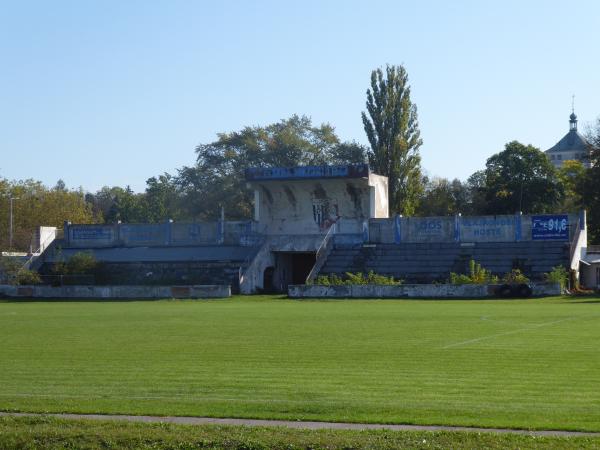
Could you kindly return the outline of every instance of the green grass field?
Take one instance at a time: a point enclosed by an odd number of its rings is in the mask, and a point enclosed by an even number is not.
[[[459,425],[600,431],[600,298],[557,298],[541,300],[428,301],[393,300],[371,301],[293,301],[276,297],[236,297],[227,300],[205,301],[71,302],[0,302],[0,411],[85,412],[299,419],[339,421]]]

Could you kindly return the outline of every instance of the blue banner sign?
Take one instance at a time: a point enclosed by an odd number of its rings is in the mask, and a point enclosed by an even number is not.
[[[369,176],[369,166],[366,164],[354,164],[356,165],[332,166],[306,166],[287,168],[282,167],[266,168],[249,168],[245,170],[245,177],[247,181],[272,180],[306,179],[327,178],[365,178]]]
[[[96,226],[73,226],[71,229],[71,238],[74,240],[113,240],[113,232],[112,227]]]
[[[532,240],[568,240],[569,236],[569,226],[568,215],[545,215],[543,216],[532,216]]]

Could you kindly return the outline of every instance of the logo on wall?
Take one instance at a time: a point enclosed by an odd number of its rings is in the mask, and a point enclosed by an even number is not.
[[[532,240],[568,240],[569,236],[569,228],[568,215],[545,215],[543,216],[532,216]]]
[[[314,198],[312,201],[313,218],[315,222],[321,230],[326,230],[338,221],[340,217],[338,214],[338,205],[336,204],[331,205],[327,199],[318,199]]]

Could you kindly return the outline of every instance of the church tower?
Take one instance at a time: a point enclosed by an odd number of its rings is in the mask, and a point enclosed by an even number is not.
[[[585,167],[590,167],[590,148],[584,137],[578,133],[577,126],[577,116],[574,111],[574,105],[572,105],[572,112],[569,117],[569,132],[556,144],[545,152],[547,156],[556,168],[560,168],[565,160],[576,160],[582,162]]]

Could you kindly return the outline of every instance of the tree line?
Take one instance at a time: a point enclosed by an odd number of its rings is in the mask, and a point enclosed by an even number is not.
[[[423,142],[419,131],[417,107],[411,100],[407,72],[403,66],[388,66],[372,72],[362,119],[369,146],[342,140],[328,122],[316,126],[309,117],[296,115],[265,126],[248,126],[238,131],[218,134],[216,141],[196,146],[196,164],[179,168],[174,175],[166,173],[149,178],[144,192],[136,193],[128,186],[106,186],[94,193],[86,193],[81,189],[67,189],[61,180],[52,189],[35,180],[11,181],[0,177],[0,246],[8,249],[9,197],[15,198],[14,231],[13,248],[23,250],[29,249],[33,232],[37,225],[62,226],[63,221],[70,220],[75,223],[118,222],[138,223],[143,222],[216,220],[222,207],[229,219],[248,219],[252,217],[253,194],[245,187],[244,168],[255,167],[369,163],[374,172],[388,176],[389,183],[390,214],[430,216],[496,214],[565,212],[588,208],[591,241],[600,242],[600,118],[587,136],[592,150],[592,167],[587,169],[578,161],[566,161],[561,169],[555,169],[541,149],[514,141],[507,143],[504,149],[488,158],[485,167],[465,180],[430,177],[422,171],[419,150]]]

